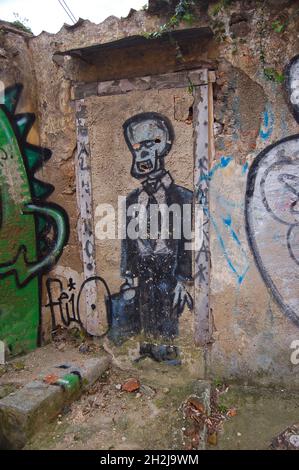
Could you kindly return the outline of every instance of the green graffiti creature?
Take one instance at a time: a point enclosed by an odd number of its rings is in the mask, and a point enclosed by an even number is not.
[[[13,355],[32,350],[38,345],[41,303],[41,275],[51,268],[58,259],[68,238],[68,218],[63,209],[55,204],[44,202],[52,192],[54,187],[36,179],[33,175],[52,154],[49,150],[29,144],[26,139],[34,121],[34,114],[14,114],[23,87],[18,84],[5,90],[0,106],[0,340],[4,342],[8,351]]]

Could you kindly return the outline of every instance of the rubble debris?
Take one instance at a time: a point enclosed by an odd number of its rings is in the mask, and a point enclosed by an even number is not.
[[[237,415],[237,410],[234,406],[229,408],[225,406],[225,413],[222,409],[224,405],[219,404],[219,399],[229,390],[226,384],[221,382],[213,389],[211,399],[211,413],[208,415],[203,402],[196,396],[191,396],[183,403],[183,412],[186,423],[185,429],[183,433],[186,450],[196,449],[199,447],[195,447],[200,443],[199,439],[205,427],[207,431],[206,436],[207,443],[212,446],[216,446],[218,441],[218,434],[222,427],[224,421]]]
[[[86,353],[90,352],[90,346],[88,344],[84,343],[82,343],[79,347],[79,352],[83,354],[87,354]]]
[[[56,384],[59,378],[59,376],[54,374],[50,374],[46,375],[43,379],[43,382],[49,385],[54,384]]]
[[[237,411],[235,407],[233,407],[229,409],[226,414],[227,417],[233,417],[237,415]]]
[[[276,450],[299,450],[299,424],[294,424],[286,429],[272,440],[272,442],[270,446],[271,449]]]
[[[129,378],[122,384],[121,389],[123,391],[125,391],[131,393],[139,390],[141,385],[138,379],[134,378]]]
[[[196,397],[189,397],[188,402],[190,406],[194,408],[201,413],[204,413],[204,406],[200,400]]]
[[[217,432],[214,432],[208,435],[208,444],[214,446],[218,445],[217,444],[217,440],[218,440],[217,436]]]
[[[25,363],[22,361],[17,361],[12,364],[13,369],[16,371],[21,371],[25,369]]]
[[[185,427],[183,431],[184,441],[184,446],[185,450],[198,449],[200,443],[201,435],[205,425],[205,421],[207,417],[205,413],[205,408],[203,404],[198,397],[194,396],[190,396],[183,404],[183,415],[186,422]]]
[[[139,391],[146,396],[150,398],[153,398],[156,394],[156,390],[149,386],[142,384],[140,387]]]
[[[157,362],[163,362],[174,366],[181,365],[180,354],[179,347],[172,345],[154,344],[144,342],[140,344],[140,350],[139,352],[140,356],[134,361],[137,362],[147,357],[152,359]]]

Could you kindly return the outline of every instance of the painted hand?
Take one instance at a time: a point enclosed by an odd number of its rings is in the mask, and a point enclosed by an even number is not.
[[[193,301],[191,296],[187,290],[182,282],[178,282],[174,290],[173,308],[177,307],[179,310],[179,312],[183,312],[184,307],[186,303],[188,307],[191,311],[193,307]]]
[[[133,275],[130,271],[126,271],[125,276],[125,281],[124,285],[127,285],[129,287],[133,287],[134,285],[134,279]]]

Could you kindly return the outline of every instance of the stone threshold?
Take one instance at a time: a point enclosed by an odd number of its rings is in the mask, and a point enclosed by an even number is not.
[[[111,361],[109,355],[103,355],[98,358],[88,358],[79,368],[75,363],[61,364],[53,367],[40,374],[37,380],[30,381],[23,387],[0,400],[0,450],[9,449],[14,450],[23,448],[29,439],[45,425],[57,417],[64,407],[80,397],[83,393],[91,387],[109,367]]]

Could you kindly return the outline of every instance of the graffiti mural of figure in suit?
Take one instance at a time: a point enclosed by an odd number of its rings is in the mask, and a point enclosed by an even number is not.
[[[131,176],[141,181],[141,186],[129,194],[126,199],[126,237],[122,242],[121,274],[126,280],[126,287],[137,285],[138,306],[140,321],[140,328],[147,337],[171,340],[178,335],[179,325],[179,317],[186,303],[192,309],[192,299],[187,290],[187,286],[192,280],[192,251],[186,249],[185,243],[191,241],[185,238],[183,227],[183,206],[190,206],[189,221],[191,226],[193,193],[187,189],[175,184],[171,175],[164,167],[164,159],[171,149],[174,139],[174,133],[171,123],[166,117],[156,113],[141,113],[130,118],[123,125],[125,140],[132,154],[133,160],[131,170]],[[169,216],[168,237],[161,236],[161,219],[158,219],[156,235],[153,237],[150,231],[152,217],[151,206],[160,209],[163,205],[169,208],[173,206],[179,209],[178,219]],[[143,207],[146,220],[146,233],[131,239],[129,230],[133,215],[129,208]],[[179,228],[179,236],[175,237],[174,232]]]

